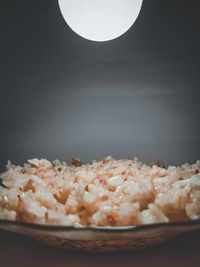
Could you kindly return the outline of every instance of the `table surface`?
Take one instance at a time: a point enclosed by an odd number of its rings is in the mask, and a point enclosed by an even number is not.
[[[112,254],[86,254],[74,253],[60,250],[40,244],[21,236],[14,234],[0,231],[0,267],[19,267],[46,266],[50,267],[57,266],[79,267],[77,266],[88,267],[110,266],[116,267],[120,266],[127,267],[131,266],[138,267],[148,266],[159,267],[171,266],[182,267],[188,266],[193,267],[200,267],[200,231],[191,232],[180,236],[171,241],[153,248],[128,253]]]

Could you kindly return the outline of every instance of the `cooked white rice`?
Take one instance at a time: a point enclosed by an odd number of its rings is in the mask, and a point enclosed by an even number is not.
[[[176,221],[182,221],[200,219],[200,161],[193,165],[185,164],[180,167],[173,167],[171,166],[166,169],[159,164],[151,166],[143,163],[136,159],[130,160],[117,160],[107,157],[101,161],[90,164],[83,164],[78,160],[73,160],[73,165],[69,166],[56,160],[52,163],[44,159],[40,160],[36,159],[30,160],[22,167],[13,165],[9,162],[5,172],[0,175],[3,182],[0,188],[0,219],[14,220],[34,223],[56,225],[121,226],[136,225]]]

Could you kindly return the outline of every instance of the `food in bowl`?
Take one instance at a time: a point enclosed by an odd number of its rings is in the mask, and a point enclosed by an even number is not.
[[[52,163],[44,158],[40,160],[36,159],[29,160],[23,167],[12,165],[9,161],[5,172],[0,175],[1,179],[0,188],[0,219],[26,222],[49,225],[82,226],[134,226],[148,224],[173,222],[178,221],[186,221],[200,219],[200,160],[195,164],[191,165],[187,163],[179,167],[170,166],[166,168],[160,162],[144,164],[136,158],[116,160],[109,156],[98,162],[94,161],[90,164],[84,164],[78,159],[73,159],[71,166],[57,160]]]

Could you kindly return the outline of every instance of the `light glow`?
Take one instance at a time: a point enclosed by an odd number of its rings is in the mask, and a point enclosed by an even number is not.
[[[72,30],[84,38],[94,41],[107,41],[112,40],[122,35],[129,30],[136,20],[140,12],[142,5],[143,0],[58,0],[61,11],[64,18],[67,23]]]

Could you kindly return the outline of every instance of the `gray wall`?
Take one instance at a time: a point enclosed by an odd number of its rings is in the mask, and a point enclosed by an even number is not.
[[[200,5],[198,0],[150,0],[144,0],[142,11],[136,23],[125,35],[114,41],[102,43],[96,43],[83,39],[71,31],[66,25],[60,13],[56,0],[25,0],[11,1],[1,0],[0,5],[0,33],[1,37],[0,48],[0,93],[1,97],[0,114],[0,162],[2,170],[8,158],[18,165],[30,158],[37,157],[42,158],[67,160],[70,164],[71,157],[80,157],[86,161],[97,159],[110,154],[117,158],[136,156],[143,160],[161,159],[168,164],[179,164],[187,161],[192,163],[200,158],[200,126],[199,121],[200,77],[199,72],[200,62],[200,22],[199,9]]]

